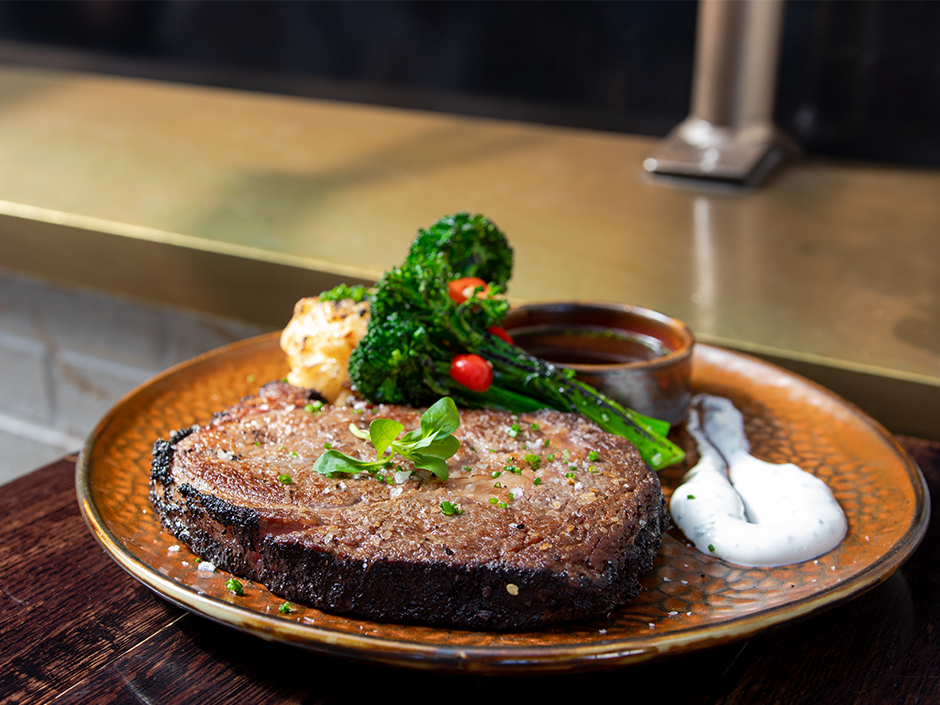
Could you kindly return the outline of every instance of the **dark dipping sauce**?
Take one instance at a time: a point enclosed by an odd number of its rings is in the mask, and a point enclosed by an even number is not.
[[[518,346],[535,356],[574,371],[577,379],[642,414],[674,423],[685,419],[690,397],[689,386],[694,338],[688,327],[679,320],[650,309],[622,304],[574,301],[527,304],[511,309],[502,324]]]
[[[657,338],[643,334],[612,330],[608,328],[588,326],[570,327],[536,326],[512,331],[514,342],[534,356],[559,364],[568,365],[617,365],[648,361],[668,354],[672,351]]]

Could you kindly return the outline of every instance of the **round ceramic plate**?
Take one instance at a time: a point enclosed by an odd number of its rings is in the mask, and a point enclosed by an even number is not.
[[[82,450],[77,472],[77,491],[85,518],[104,549],[135,578],[174,603],[203,616],[268,639],[294,644],[318,652],[402,666],[488,673],[589,670],[637,663],[728,642],[841,602],[885,580],[912,554],[926,529],[929,506],[924,480],[914,462],[881,426],[834,394],[769,364],[719,348],[699,344],[694,352],[693,390],[729,397],[743,413],[754,454],[772,462],[794,462],[826,481],[848,515],[849,531],[841,546],[818,559],[787,567],[766,569],[742,568],[696,552],[678,534],[668,533],[653,570],[643,579],[643,593],[626,607],[603,620],[563,625],[536,632],[488,633],[380,623],[333,615],[296,604],[289,615],[278,612],[284,601],[257,584],[245,580],[245,594],[237,597],[224,588],[230,574],[199,569],[197,558],[161,527],[147,496],[152,442],[179,428],[208,421],[214,413],[288,371],[275,333],[225,347],[172,369],[132,392],[100,422]],[[673,467],[660,473],[666,494],[679,484],[684,467]]]

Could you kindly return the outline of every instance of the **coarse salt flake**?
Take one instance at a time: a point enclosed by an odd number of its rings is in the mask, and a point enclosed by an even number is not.
[[[197,570],[203,572],[213,572],[216,570],[216,566],[212,563],[208,561],[203,561],[198,564]]]

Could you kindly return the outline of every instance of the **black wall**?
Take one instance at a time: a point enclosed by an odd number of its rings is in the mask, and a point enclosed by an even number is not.
[[[0,60],[84,69],[211,85],[397,105],[661,136],[686,116],[689,107],[697,4],[692,0],[608,2],[490,2],[198,1],[176,0],[0,2]],[[777,104],[777,122],[813,154],[940,167],[940,2],[893,0],[790,0],[787,6]]]

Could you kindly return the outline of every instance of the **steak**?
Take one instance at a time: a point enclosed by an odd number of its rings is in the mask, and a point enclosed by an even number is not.
[[[603,617],[632,599],[640,590],[638,578],[653,565],[668,518],[659,481],[629,441],[605,432],[582,416],[547,410],[517,415],[491,410],[460,410],[460,451],[447,461],[450,478],[445,482],[407,462],[376,475],[329,477],[311,469],[327,443],[345,454],[373,461],[376,449],[349,431],[351,422],[364,430],[375,417],[397,419],[408,429],[417,428],[422,410],[390,405],[310,409],[307,390],[274,381],[216,416],[206,425],[180,431],[154,445],[150,495],[164,526],[199,555],[233,574],[259,582],[281,597],[328,611],[386,621],[489,630],[536,628],[561,621]]]

